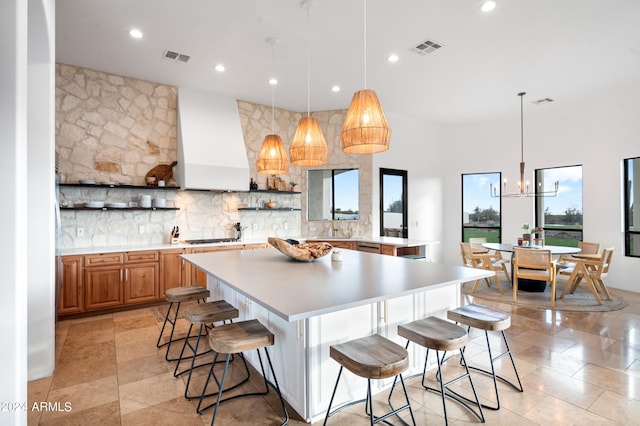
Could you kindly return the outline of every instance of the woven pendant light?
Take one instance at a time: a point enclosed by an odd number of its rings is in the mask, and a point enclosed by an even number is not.
[[[364,75],[365,89],[355,92],[345,118],[341,135],[343,152],[355,154],[370,154],[389,150],[391,131],[375,91],[366,88],[366,0],[364,0]]]
[[[370,154],[384,151],[389,149],[391,131],[383,111],[376,95],[375,91],[364,89],[354,93],[352,101],[346,115],[341,135],[342,141],[342,148],[344,152],[355,154]]]
[[[257,172],[261,174],[284,174],[288,173],[289,163],[286,150],[280,136],[275,134],[275,128],[274,85],[277,84],[277,80],[273,79],[270,82],[272,86],[272,134],[266,135],[261,147],[256,163]],[[273,48],[278,41],[274,38],[270,38],[266,41],[272,46],[272,57],[273,55]]]
[[[298,166],[317,166],[326,164],[328,157],[328,148],[323,134],[318,121],[314,118],[307,116],[300,120],[292,141],[289,152],[291,163]]]
[[[307,45],[307,116],[300,119],[290,146],[289,153],[291,164],[298,166],[318,166],[327,164],[328,154],[328,148],[323,134],[318,121],[310,116],[310,41],[308,36]],[[308,24],[310,21],[310,8],[314,6],[312,1],[306,1],[301,5],[307,10],[308,18]]]

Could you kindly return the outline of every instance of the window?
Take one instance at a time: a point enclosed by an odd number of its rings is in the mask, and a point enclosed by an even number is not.
[[[625,236],[625,256],[636,257],[640,257],[640,209],[635,209],[635,199],[640,197],[640,187],[635,180],[635,176],[640,177],[640,157],[624,159],[624,188]]]
[[[488,242],[501,242],[501,205],[500,198],[492,198],[490,192],[490,183],[498,187],[501,180],[501,173],[482,173],[478,174],[462,174],[462,241],[467,242],[470,237],[485,237]]]
[[[359,176],[358,169],[338,169],[332,170],[328,169],[308,170],[308,191],[307,214],[308,220],[359,220]]]
[[[559,184],[557,196],[553,197],[535,197],[536,226],[544,229],[545,245],[577,247],[583,236],[582,185],[582,165],[561,167],[537,169],[535,175],[535,184],[539,191],[548,191],[554,187],[556,180]]]
[[[380,236],[388,236],[405,238],[409,238],[408,231],[408,221],[407,170],[402,170],[380,168]]]

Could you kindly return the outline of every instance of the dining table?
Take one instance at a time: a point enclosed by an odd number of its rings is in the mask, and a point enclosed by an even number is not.
[[[580,253],[581,249],[576,247],[545,245],[536,245],[522,246],[517,244],[501,243],[483,243],[482,246],[489,250],[512,253],[512,257],[515,248],[523,248],[535,250],[537,249],[550,250],[552,255],[563,255]],[[532,280],[520,279],[518,285],[519,290],[531,292],[544,292],[546,286],[546,282]],[[513,263],[511,277],[513,278]]]

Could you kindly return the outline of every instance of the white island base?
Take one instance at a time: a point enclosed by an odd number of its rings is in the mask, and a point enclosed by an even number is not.
[[[184,255],[185,259],[206,272],[212,300],[224,299],[240,310],[240,320],[258,318],[275,336],[275,344],[270,350],[279,385],[286,400],[308,423],[324,418],[340,366],[329,357],[329,346],[375,333],[380,334],[404,346],[407,341],[397,336],[397,325],[432,315],[446,318],[446,311],[459,305],[459,283],[489,276],[486,271],[341,249],[343,262],[332,262],[329,255],[308,264],[291,260],[274,249],[221,252]],[[334,407],[346,402],[362,399],[366,394],[366,381],[346,371],[335,398]],[[421,371],[425,354],[423,347],[410,345],[410,374]],[[391,385],[393,379],[372,381],[373,393]],[[257,356],[255,352],[246,354],[248,360],[259,370]]]

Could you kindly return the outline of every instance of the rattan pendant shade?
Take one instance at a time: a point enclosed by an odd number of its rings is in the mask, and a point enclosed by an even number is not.
[[[391,130],[379,102],[375,91],[368,89],[364,89],[354,93],[351,103],[346,115],[341,135],[343,151],[352,154],[370,154],[385,151],[389,149]]]
[[[274,134],[270,134],[265,137],[256,162],[257,172],[263,174],[284,174],[288,173],[289,165],[286,150],[280,136]]]
[[[326,164],[328,157],[328,148],[323,134],[318,121],[314,118],[307,116],[300,119],[289,150],[289,155],[291,163],[297,166],[318,166]]]

